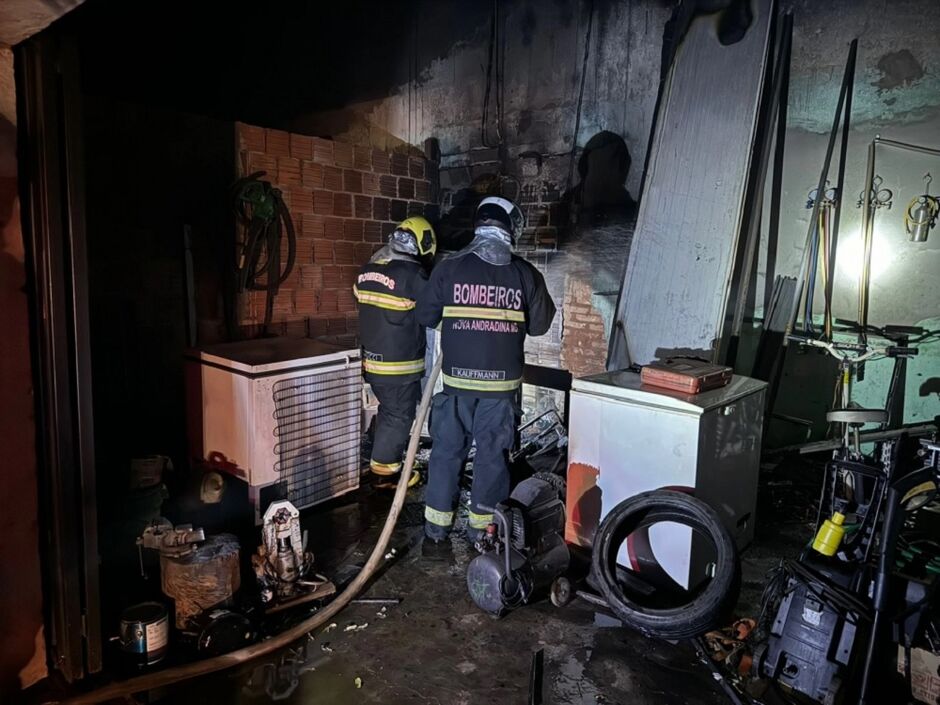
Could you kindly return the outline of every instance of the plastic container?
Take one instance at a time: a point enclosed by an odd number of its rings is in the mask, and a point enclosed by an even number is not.
[[[839,512],[835,512],[831,518],[824,521],[813,542],[813,549],[825,556],[830,557],[836,554],[840,546],[845,533],[844,524],[845,516]]]

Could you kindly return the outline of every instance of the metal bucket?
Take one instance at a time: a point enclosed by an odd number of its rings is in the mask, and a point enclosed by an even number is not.
[[[167,609],[159,602],[145,602],[127,608],[122,614],[120,625],[120,642],[122,650],[140,665],[153,665],[163,659],[168,649],[169,626]]]

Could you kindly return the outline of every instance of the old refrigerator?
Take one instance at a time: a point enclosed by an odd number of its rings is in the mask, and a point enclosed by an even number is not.
[[[271,500],[286,498],[302,509],[356,489],[359,485],[362,408],[361,362],[359,349],[307,339],[268,338],[214,345],[191,351],[187,357],[187,383],[190,454],[196,461],[231,474],[247,482],[257,521]]]
[[[639,493],[657,489],[673,489],[693,494],[715,508],[741,548],[753,539],[765,382],[735,375],[726,387],[692,395],[642,385],[639,374],[628,371],[614,371],[574,380],[571,394],[566,539],[570,543],[588,548],[603,517],[620,502]],[[684,588],[698,583],[709,566],[701,541],[687,526],[661,523],[641,535],[637,532],[622,546],[618,562],[635,570],[656,564]]]

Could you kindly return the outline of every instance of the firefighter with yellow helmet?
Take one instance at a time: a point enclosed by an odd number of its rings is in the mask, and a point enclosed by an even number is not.
[[[427,267],[436,252],[436,239],[433,227],[425,218],[416,216],[402,221],[382,248],[360,270],[354,290],[358,305],[364,376],[379,402],[370,467],[373,473],[382,476],[394,475],[402,469],[402,458],[416,413],[425,366],[426,334],[415,315],[416,302],[428,282]]]

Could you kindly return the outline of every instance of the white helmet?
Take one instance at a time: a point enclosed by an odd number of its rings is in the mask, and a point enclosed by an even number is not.
[[[475,215],[474,226],[487,225],[495,225],[505,230],[510,236],[514,245],[522,233],[525,223],[525,216],[518,206],[511,201],[501,197],[491,196],[483,199],[478,206]]]

